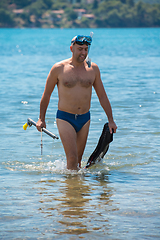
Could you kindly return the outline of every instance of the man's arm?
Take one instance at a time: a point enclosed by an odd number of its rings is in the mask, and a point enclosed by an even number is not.
[[[36,125],[36,126],[39,132],[40,130],[41,132],[41,128],[44,127],[46,128],[45,117],[47,109],[50,99],[52,93],[58,81],[58,67],[55,65],[54,65],[51,70],[49,74],[48,75],[45,87],[45,89],[42,96],[40,103],[40,112],[39,119]]]
[[[112,129],[114,129],[114,133],[116,133],[116,131],[117,127],[113,119],[113,117],[112,110],[110,102],[108,98],[102,82],[99,69],[97,65],[95,63],[93,67],[94,68],[96,75],[95,80],[93,86],[99,99],[100,103],[106,114],[108,118],[109,124],[110,133],[112,133]]]

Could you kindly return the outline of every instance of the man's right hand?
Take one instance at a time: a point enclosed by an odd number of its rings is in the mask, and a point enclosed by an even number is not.
[[[39,119],[36,124],[36,127],[38,131],[41,131],[41,128],[44,128],[42,127],[46,128],[46,124],[44,120],[43,122],[41,119]]]

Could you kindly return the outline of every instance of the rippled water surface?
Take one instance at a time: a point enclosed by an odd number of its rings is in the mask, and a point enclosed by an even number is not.
[[[0,239],[103,239],[160,239],[160,233],[160,107],[160,29],[46,29],[0,29],[0,145]],[[64,151],[60,140],[54,140],[43,133],[43,153],[41,157],[41,136],[34,126],[24,131],[22,127],[29,117],[37,121],[39,113],[39,103],[43,92],[47,74],[54,63],[71,56],[69,47],[71,38],[78,34],[89,34],[91,30],[95,33],[90,51],[90,58],[99,65],[103,82],[112,105],[114,116],[118,129],[111,144],[108,152],[102,162],[87,170],[81,169],[78,173],[66,170],[66,163]],[[92,98],[90,131],[82,163],[84,167],[97,142],[104,124],[107,120],[94,91],[93,90]],[[55,119],[58,95],[55,88],[46,116],[47,128],[54,133],[58,135]]]

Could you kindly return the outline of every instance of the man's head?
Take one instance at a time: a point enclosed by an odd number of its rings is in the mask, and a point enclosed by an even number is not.
[[[84,62],[84,61],[86,58],[88,54],[90,46],[92,41],[92,37],[88,36],[80,35],[77,36],[76,36],[72,39],[70,49],[72,53],[72,58],[77,61],[76,62],[80,63]]]
[[[92,37],[90,36],[78,35],[74,37],[71,42],[72,45],[76,44],[80,45],[84,45],[84,44],[88,46],[89,45],[91,45],[92,41]]]

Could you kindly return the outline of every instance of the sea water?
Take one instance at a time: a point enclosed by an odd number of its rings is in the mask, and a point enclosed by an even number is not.
[[[0,29],[0,239],[87,239],[160,239],[160,233],[160,28],[155,29]],[[36,121],[39,115],[39,104],[44,88],[47,76],[54,63],[71,57],[70,42],[73,37],[78,34],[89,34],[94,31],[93,42],[88,56],[99,66],[103,83],[112,106],[114,117],[118,128],[110,147],[102,162],[87,170],[82,169],[78,172],[66,171],[66,161],[64,151],[60,140],[54,140],[43,132],[42,136],[43,146],[43,155],[40,153],[41,135],[33,125],[24,132],[23,127],[29,117]],[[83,167],[96,146],[102,130],[107,118],[93,89],[91,109],[91,122],[89,135],[82,162]],[[56,87],[52,95],[46,116],[47,129],[58,135],[55,118],[57,107],[58,96]]]

